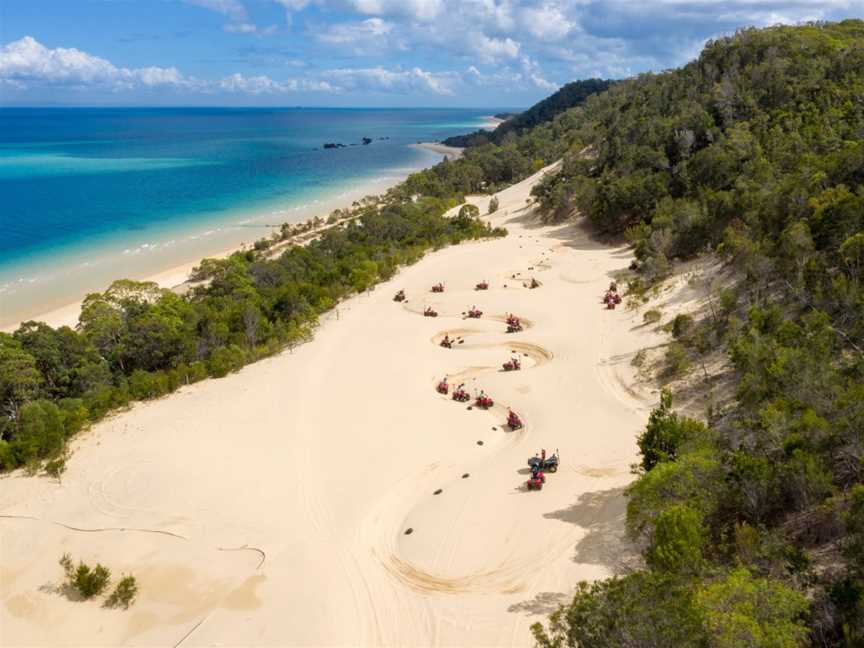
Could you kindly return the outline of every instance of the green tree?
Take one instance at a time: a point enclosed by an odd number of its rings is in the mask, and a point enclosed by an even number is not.
[[[754,648],[792,648],[805,645],[807,630],[804,619],[809,606],[805,597],[779,582],[764,578],[756,578],[745,568],[741,567],[730,572],[723,578],[702,588],[696,593],[695,601],[705,620],[705,624],[711,635],[711,645],[720,648],[736,648],[749,645]]]
[[[706,532],[700,513],[684,504],[676,504],[665,509],[658,516],[655,522],[654,537],[646,555],[649,565],[658,570],[674,573],[688,572],[697,574],[702,566]]]

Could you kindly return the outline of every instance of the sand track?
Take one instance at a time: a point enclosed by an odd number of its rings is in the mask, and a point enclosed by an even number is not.
[[[500,211],[483,218],[509,229],[509,237],[458,245],[427,255],[385,284],[346,301],[316,331],[313,341],[218,380],[208,380],[111,416],[77,439],[62,484],[18,474],[4,478],[0,490],[0,623],[3,645],[118,646],[264,645],[485,646],[531,645],[529,625],[549,610],[548,601],[567,600],[575,583],[613,574],[618,535],[624,535],[622,490],[635,457],[634,437],[646,414],[627,392],[629,356],[655,342],[627,310],[604,311],[596,304],[611,275],[625,269],[630,258],[586,239],[577,228],[536,224],[525,198],[541,174],[499,194]],[[71,601],[39,588],[63,577],[56,560],[68,550],[76,558],[138,576],[141,592],[127,613]],[[497,405],[484,412],[439,396],[433,387],[444,374],[490,393]],[[526,460],[541,448],[561,449],[562,465],[540,492],[525,492]],[[529,314],[523,333],[505,334],[504,313]],[[504,428],[507,404],[518,413],[527,427],[515,433]],[[520,372],[500,370],[514,351],[525,361]],[[475,304],[487,314],[476,320],[462,320],[461,312]],[[444,333],[463,339],[450,350],[437,346]],[[427,302],[442,313],[437,319],[420,316]],[[521,286],[536,273],[543,286],[532,291]],[[404,286],[409,302],[395,305],[391,296]],[[489,196],[469,198],[484,214]],[[483,277],[491,281],[489,291],[470,290]],[[439,280],[447,292],[427,292]]]

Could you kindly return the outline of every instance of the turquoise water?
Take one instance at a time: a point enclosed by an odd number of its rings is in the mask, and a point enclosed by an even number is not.
[[[381,190],[410,172],[438,161],[441,157],[409,146],[419,141],[437,140],[476,128],[491,111],[423,109],[0,109],[0,325],[79,299],[87,291],[103,289],[110,280],[121,276],[142,277],[263,236],[273,226],[325,213],[373,189]],[[324,142],[342,142],[352,147],[323,151]],[[362,137],[373,138],[368,146],[359,145]]]

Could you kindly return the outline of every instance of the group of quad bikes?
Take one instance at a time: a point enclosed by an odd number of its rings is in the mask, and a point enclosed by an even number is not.
[[[613,280],[604,296],[602,303],[604,303],[609,310],[614,310],[616,306],[620,304],[622,300],[622,298],[617,289],[617,283]]]
[[[474,397],[474,406],[480,409],[487,410],[494,406],[494,400],[482,390]],[[458,402],[467,402],[471,400],[471,396],[465,388],[464,383],[461,383],[453,390],[451,398]],[[507,426],[514,431],[525,427],[518,414],[508,408]],[[445,395],[449,394],[449,384],[446,376],[438,384],[436,388],[439,393]]]
[[[528,465],[531,471],[531,476],[526,483],[527,490],[542,490],[545,480],[545,472],[556,473],[559,465],[559,458],[558,451],[547,457],[546,450],[542,449],[540,455],[536,455],[528,459]]]

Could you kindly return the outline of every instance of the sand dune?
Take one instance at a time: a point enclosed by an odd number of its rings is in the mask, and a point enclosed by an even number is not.
[[[140,404],[105,421],[78,439],[62,483],[17,474],[0,480],[0,644],[5,645],[183,645],[529,645],[529,625],[569,595],[577,581],[610,575],[633,554],[623,540],[624,488],[635,456],[635,440],[655,397],[632,390],[631,355],[656,341],[626,310],[605,311],[598,302],[611,277],[629,265],[629,251],[597,244],[575,225],[541,226],[525,202],[536,176],[499,194],[500,209],[488,219],[509,229],[506,239],[460,245],[433,254],[369,293],[343,303],[320,327],[313,342],[224,378],[196,384],[160,401]],[[141,595],[129,611],[105,610],[96,603],[70,601],[58,589],[62,576],[57,560],[64,553],[138,576]],[[560,450],[562,464],[541,492],[526,492],[527,458],[542,448]],[[433,386],[444,375],[491,394],[497,405],[486,412],[437,394]],[[530,324],[520,333],[506,335],[502,316],[511,311]],[[508,406],[523,416],[524,430],[511,431],[504,425]],[[513,352],[524,358],[521,372],[500,371]],[[464,341],[448,350],[437,345],[444,333]],[[467,321],[461,314],[476,303],[484,317]],[[407,291],[407,305],[391,301],[399,288]],[[543,285],[531,291],[522,285],[534,275]],[[421,317],[426,304],[439,310],[438,318]],[[438,280],[447,284],[444,294],[428,292]],[[483,278],[491,283],[488,292],[472,289]],[[489,198],[472,199],[485,212]]]

